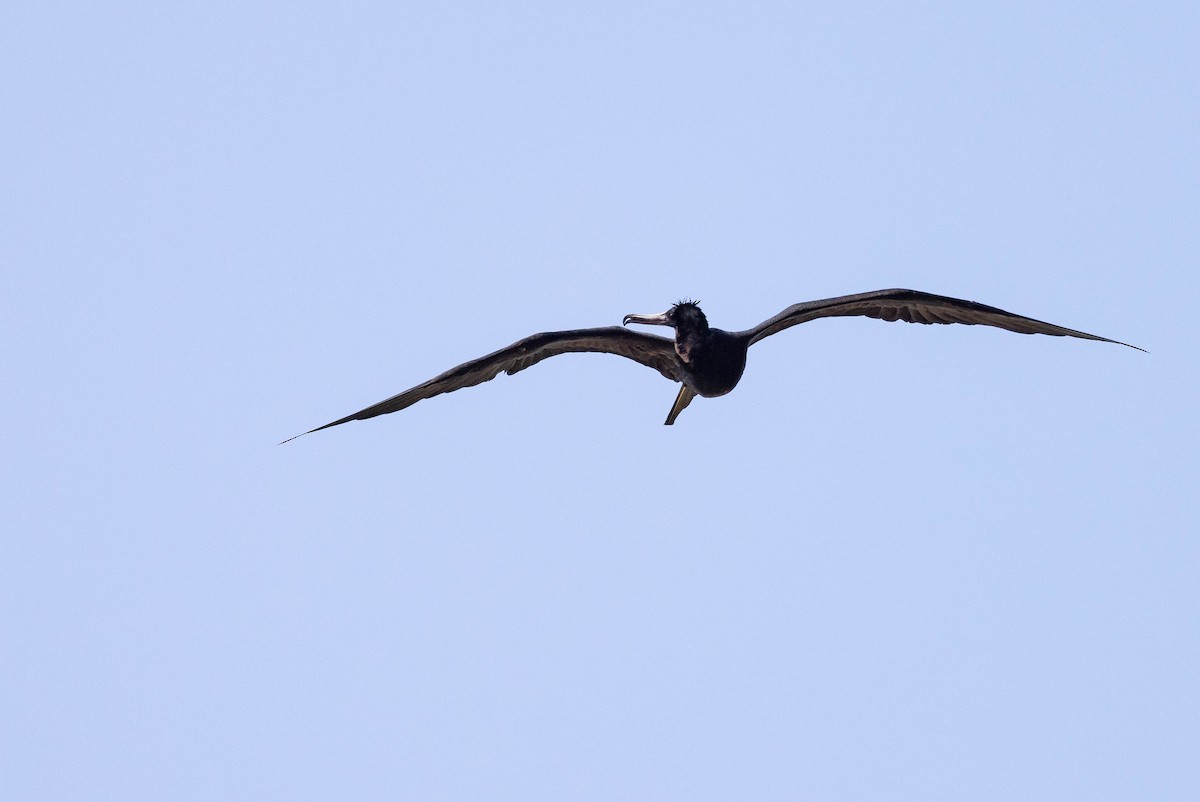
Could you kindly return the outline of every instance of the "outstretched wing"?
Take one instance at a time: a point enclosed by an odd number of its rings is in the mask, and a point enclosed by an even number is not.
[[[503,371],[511,375],[550,357],[566,353],[593,352],[617,354],[657,370],[665,377],[674,381],[682,381],[682,375],[671,339],[615,326],[534,334],[498,351],[457,366],[426,382],[357,412],[304,433],[307,434],[355,420],[362,420],[401,410],[421,400],[489,381]],[[284,443],[303,435],[297,435]]]
[[[890,321],[902,320],[909,323],[983,325],[996,327],[1019,333],[1066,336],[1119,344],[1139,350],[1143,349],[1121,342],[1018,315],[984,304],[907,289],[888,289],[796,304],[758,325],[738,334],[749,337],[751,344],[790,327],[822,317],[847,316],[864,316]]]

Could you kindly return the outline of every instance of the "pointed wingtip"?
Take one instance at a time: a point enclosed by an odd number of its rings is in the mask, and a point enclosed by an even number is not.
[[[359,413],[323,425],[294,436],[278,443],[277,445],[282,445],[303,436],[310,434],[329,428],[340,425],[349,421],[359,419],[355,416]]]
[[[1098,338],[1101,340],[1109,343],[1121,345],[1141,352],[1149,354],[1150,352],[1147,350],[1138,346],[1128,343],[1107,338]]]

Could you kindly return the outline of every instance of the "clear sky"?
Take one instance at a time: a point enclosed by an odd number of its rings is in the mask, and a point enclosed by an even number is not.
[[[0,397],[0,799],[1195,799],[1200,791],[1200,595],[1197,269],[1200,241],[1200,8],[1194,3],[12,3],[0,10],[0,246],[4,391]],[[715,325],[742,329],[799,300],[903,286],[975,300],[1149,349],[980,329],[846,319],[814,321],[758,344],[734,394],[693,403],[673,428],[662,426],[677,386],[616,356],[572,355],[387,416],[276,444],[536,331],[617,324],[625,313],[657,313],[682,296],[698,297]]]

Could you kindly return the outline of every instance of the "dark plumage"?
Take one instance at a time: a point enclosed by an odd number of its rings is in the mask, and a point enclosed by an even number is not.
[[[398,411],[421,400],[485,382],[504,372],[511,375],[555,355],[576,352],[612,353],[632,359],[683,385],[665,422],[669,426],[695,396],[716,397],[734,390],[744,371],[748,348],[758,341],[790,327],[822,317],[863,316],[885,320],[927,324],[987,325],[1020,333],[1072,337],[1114,343],[1141,350],[1137,346],[1032,319],[983,304],[906,289],[891,289],[800,303],[745,331],[730,332],[710,327],[697,302],[681,301],[660,315],[626,315],[623,322],[674,327],[675,340],[614,326],[535,334],[498,351],[457,366],[432,379],[384,401],[304,433]]]

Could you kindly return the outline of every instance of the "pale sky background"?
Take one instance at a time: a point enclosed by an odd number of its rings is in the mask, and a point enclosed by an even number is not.
[[[1200,244],[1200,7],[1195,3],[316,3],[16,3],[0,8],[0,263],[4,266],[0,545],[0,799],[1196,799],[1200,793],[1200,542],[1197,297]],[[572,355],[398,413],[275,445],[536,331],[606,325],[695,296],[718,327],[744,328],[797,301],[896,286],[964,297],[1145,347],[853,319],[815,321],[758,344],[733,395],[695,402],[672,428],[661,426],[677,386],[617,356]]]

